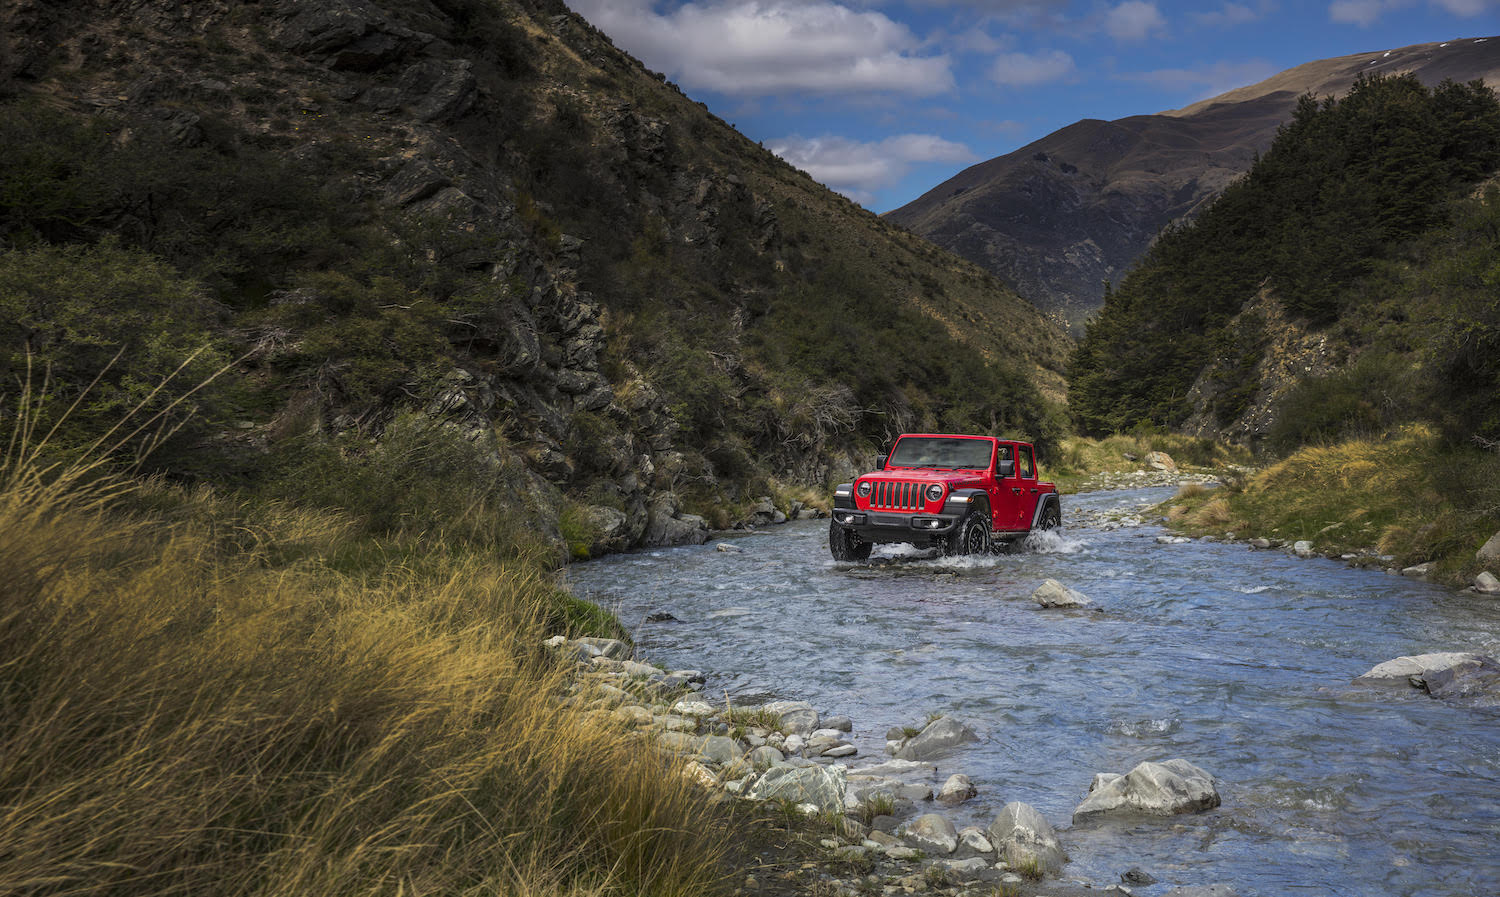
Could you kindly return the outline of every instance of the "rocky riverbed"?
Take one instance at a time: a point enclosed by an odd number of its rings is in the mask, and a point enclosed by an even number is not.
[[[709,702],[701,693],[704,675],[692,670],[672,671],[638,661],[626,641],[598,638],[568,639],[558,635],[546,646],[575,664],[576,676],[569,701],[580,704],[600,725],[632,729],[678,761],[677,772],[703,787],[745,800],[771,802],[826,829],[817,843],[822,863],[806,864],[790,892],[835,897],[892,897],[916,893],[959,896],[1133,894],[1131,887],[1156,883],[1150,873],[1136,867],[1122,870],[1118,882],[1089,882],[1065,877],[1066,853],[1050,823],[1033,806],[1022,802],[1007,802],[986,826],[958,826],[946,812],[978,796],[974,781],[964,773],[941,774],[939,763],[979,738],[962,720],[944,714],[885,732],[886,757],[864,758],[850,738],[855,722],[846,716],[824,716],[807,701],[777,701],[751,706]],[[1171,815],[1218,807],[1220,797],[1211,774],[1180,758],[1141,764],[1127,774],[1100,773],[1074,815],[1075,823],[1116,815]],[[746,874],[740,894],[788,893],[787,879]],[[1172,897],[1232,897],[1234,891],[1225,885],[1173,888]]]

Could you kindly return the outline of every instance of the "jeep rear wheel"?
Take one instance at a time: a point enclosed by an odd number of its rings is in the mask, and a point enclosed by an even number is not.
[[[1038,529],[1045,530],[1052,530],[1060,528],[1061,523],[1060,508],[1058,504],[1054,502],[1049,502],[1044,509],[1038,524]]]
[[[977,555],[988,554],[992,552],[991,530],[984,514],[972,513],[963,520],[958,529],[950,538],[948,553],[954,555]]]
[[[830,552],[834,560],[840,562],[855,562],[867,560],[873,548],[873,544],[864,540],[855,533],[841,526],[835,521],[830,520],[829,537],[828,537]]]

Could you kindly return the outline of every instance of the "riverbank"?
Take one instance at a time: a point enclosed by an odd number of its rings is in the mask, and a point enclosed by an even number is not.
[[[1363,566],[1407,573],[1454,588],[1490,587],[1500,593],[1500,586],[1480,577],[1500,572],[1500,454],[1444,446],[1430,430],[1412,426],[1389,438],[1351,441],[1331,446],[1306,448],[1263,470],[1243,477],[1226,477],[1221,489],[1186,488],[1160,509],[1170,527],[1184,535],[1242,541],[1264,548],[1283,547],[1304,556],[1326,556]]]
[[[627,733],[667,759],[669,774],[712,794],[755,805],[761,822],[731,882],[734,894],[749,897],[861,897],[924,894],[940,897],[1081,897],[1100,893],[1130,895],[1129,885],[1153,885],[1154,877],[1135,867],[1124,871],[1117,882],[1086,882],[1066,875],[1066,855],[1050,825],[1029,804],[1008,802],[988,826],[957,826],[946,815],[979,794],[969,776],[959,773],[939,777],[936,760],[979,738],[963,721],[943,715],[886,732],[888,757],[862,758],[850,738],[855,722],[845,716],[827,716],[805,701],[781,701],[737,708],[727,698],[713,703],[701,692],[704,676],[694,670],[669,670],[635,660],[631,646],[618,639],[556,637],[547,640],[547,647],[573,668],[575,679],[563,704],[601,731]],[[1171,897],[1233,895],[1229,888],[1175,888]]]

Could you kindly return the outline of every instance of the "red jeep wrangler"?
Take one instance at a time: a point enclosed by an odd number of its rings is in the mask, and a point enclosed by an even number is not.
[[[985,554],[998,542],[1009,542],[1038,529],[1054,529],[1061,524],[1061,503],[1054,483],[1038,481],[1033,444],[980,436],[944,434],[904,434],[897,439],[889,455],[877,458],[877,471],[836,487],[828,544],[836,562],[867,560],[876,543],[911,543],[920,548],[936,546],[951,554]]]

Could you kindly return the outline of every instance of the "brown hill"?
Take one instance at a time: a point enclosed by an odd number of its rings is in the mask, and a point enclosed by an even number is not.
[[[1194,216],[1266,149],[1302,94],[1342,95],[1361,74],[1413,73],[1430,86],[1447,79],[1500,84],[1500,39],[1472,38],[1353,55],[1306,63],[1252,85],[1176,110],[1109,121],[1083,120],[1006,155],[972,166],[886,217],[997,274],[1043,309],[1077,325],[1102,304],[1103,283],[1117,282],[1167,223]]]
[[[219,0],[20,0],[0,6],[0,263],[64,270],[71,258],[103,259],[172,313],[133,316],[122,291],[48,283],[17,322],[0,309],[0,379],[10,380],[39,332],[60,346],[86,324],[99,345],[171,346],[207,337],[242,362],[222,418],[207,421],[234,458],[196,465],[212,478],[231,468],[252,485],[271,479],[324,506],[369,505],[394,526],[448,528],[443,507],[426,523],[350,482],[389,486],[377,464],[403,430],[463,436],[486,460],[453,483],[493,482],[500,470],[531,528],[579,553],[703,537],[688,510],[727,525],[785,486],[824,486],[904,428],[978,428],[1054,435],[1068,337],[991,274],[855,206],[755,144],[617,47],[558,0],[284,0],[246,5]],[[55,351],[64,390],[86,384],[95,372],[64,346]],[[182,279],[169,297],[144,274],[160,269]]]

